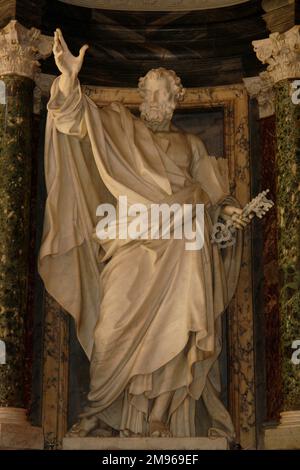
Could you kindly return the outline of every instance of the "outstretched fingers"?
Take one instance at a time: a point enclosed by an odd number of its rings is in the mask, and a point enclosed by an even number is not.
[[[83,60],[86,50],[90,47],[86,44],[84,45],[80,48],[79,55],[80,59],[82,59]]]
[[[53,52],[56,56],[59,52],[61,52],[62,49],[60,43],[57,32],[55,31],[54,35]]]
[[[63,35],[60,29],[58,27],[56,30],[58,39],[62,48],[62,49],[69,50],[67,44],[64,39]]]
[[[63,37],[60,29],[58,28],[57,28],[54,33],[54,37],[53,52],[55,55],[57,57],[65,52],[69,51],[68,47]]]

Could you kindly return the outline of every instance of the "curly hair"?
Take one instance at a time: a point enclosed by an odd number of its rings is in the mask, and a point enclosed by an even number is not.
[[[175,96],[175,98],[178,102],[183,100],[185,92],[185,90],[182,85],[181,80],[176,74],[173,70],[169,70],[162,67],[158,68],[152,69],[143,77],[139,78],[138,88],[140,93],[143,98],[146,85],[146,80],[151,77],[158,79],[162,78],[166,78],[169,82],[171,86]]]

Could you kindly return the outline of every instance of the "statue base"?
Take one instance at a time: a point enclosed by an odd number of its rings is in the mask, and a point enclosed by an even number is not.
[[[86,437],[82,438],[78,437],[67,437],[63,439],[63,450],[226,450],[229,448],[227,439],[224,437],[211,438],[205,437],[198,437],[188,438],[174,437],[170,438],[166,437],[159,437],[155,438],[151,437],[131,437],[127,438],[111,437],[104,438],[96,437]]]
[[[267,427],[264,430],[264,449],[269,450],[285,450],[300,449],[300,411],[291,411],[287,412],[282,412],[280,416],[280,422],[279,426]]]
[[[16,449],[24,450],[33,449],[40,450],[44,448],[44,441],[43,432],[40,427],[32,426],[27,420],[25,409],[8,407],[0,407],[0,450],[18,450]]]

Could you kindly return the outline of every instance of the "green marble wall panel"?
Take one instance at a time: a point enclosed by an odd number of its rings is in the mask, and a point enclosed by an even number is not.
[[[5,341],[7,354],[6,359],[6,364],[0,365],[0,406],[22,407],[24,403],[24,323],[26,311],[27,284],[28,274],[28,261],[31,172],[31,131],[33,82],[26,77],[12,76],[0,76],[0,339]]]
[[[280,274],[280,316],[283,387],[283,411],[300,410],[300,366],[291,362],[293,341],[300,338],[300,106],[292,103],[290,93],[290,80],[285,80],[276,84],[276,123],[277,145],[277,187],[278,229],[279,270]]]

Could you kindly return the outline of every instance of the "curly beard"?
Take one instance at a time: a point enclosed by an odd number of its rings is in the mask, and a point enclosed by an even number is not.
[[[169,102],[165,103],[161,103],[157,105],[147,102],[143,102],[140,106],[141,118],[151,127],[155,127],[160,124],[166,121],[171,121],[175,107],[174,104]]]

